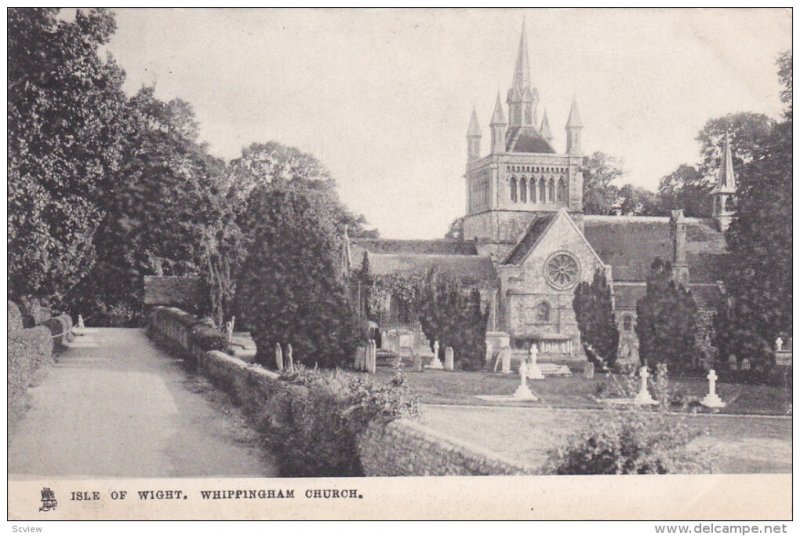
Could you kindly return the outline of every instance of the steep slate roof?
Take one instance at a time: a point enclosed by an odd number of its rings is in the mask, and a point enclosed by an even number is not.
[[[406,254],[389,254],[369,253],[370,271],[374,274],[380,275],[395,274],[412,274],[425,275],[432,267],[436,267],[440,273],[453,276],[460,280],[464,285],[484,285],[492,287],[498,287],[499,283],[495,269],[490,257],[474,255],[428,255]]]
[[[206,286],[202,278],[195,276],[144,276],[144,305],[182,306],[198,306],[206,300]]]
[[[502,264],[520,264],[535,245],[558,213],[553,213],[546,215],[536,215],[529,225],[523,237],[506,257]]]
[[[353,254],[353,262],[360,261],[362,251],[370,251],[370,257],[374,253],[437,255],[478,255],[477,248],[475,242],[456,240],[406,240],[384,239],[352,238],[351,243]]]
[[[550,144],[534,127],[527,126],[521,127],[512,127],[508,129],[506,141],[506,151],[520,153],[557,153]]]
[[[614,300],[616,309],[635,309],[638,300],[644,296],[646,292],[646,285],[636,285],[614,284]],[[721,295],[719,288],[715,285],[692,285],[690,282],[689,289],[699,308],[704,309],[711,309],[716,308]]]
[[[584,235],[605,264],[611,264],[614,281],[646,281],[653,259],[658,256],[666,260],[672,260],[672,243],[669,218],[651,217],[598,216],[588,215],[584,218]],[[690,283],[715,283],[721,273],[720,269],[726,253],[724,235],[713,227],[713,219],[686,218],[686,249]]]

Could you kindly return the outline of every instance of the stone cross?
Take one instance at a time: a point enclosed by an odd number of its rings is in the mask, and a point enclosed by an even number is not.
[[[538,348],[536,343],[532,343],[529,352],[529,363],[527,367],[527,376],[529,379],[538,380],[544,379],[544,376],[539,367],[537,362],[538,356]]]
[[[443,369],[443,365],[439,358],[439,341],[435,339],[433,349],[434,355],[433,360],[429,366],[429,368],[436,369]]]
[[[235,321],[235,316],[233,316],[226,324],[226,334],[227,340],[230,344],[233,340],[233,336]]]
[[[520,384],[511,398],[518,400],[536,401],[538,399],[530,390],[527,384],[528,368],[526,361],[524,359],[520,361],[519,372]]]
[[[640,390],[634,399],[634,403],[644,405],[648,405],[657,404],[650,394],[647,387],[647,380],[649,376],[649,373],[646,366],[643,366],[640,371],[640,375],[641,381]]]
[[[720,408],[725,406],[725,405],[716,393],[716,381],[718,377],[712,368],[707,376],[709,383],[709,393],[702,399],[701,404],[710,408]]]
[[[294,372],[293,353],[292,345],[288,343],[287,348],[287,368],[289,372]]]
[[[276,343],[275,347],[275,351],[276,367],[278,371],[282,371],[284,368],[283,358],[283,354],[282,349],[280,343]]]
[[[782,349],[784,342],[782,338],[780,337],[778,337],[775,341],[775,347],[778,352],[782,351]]]
[[[444,370],[449,371],[454,371],[454,351],[452,347],[449,346],[445,348],[445,353]]]

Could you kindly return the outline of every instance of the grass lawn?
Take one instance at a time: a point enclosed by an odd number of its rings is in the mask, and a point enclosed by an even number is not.
[[[495,407],[423,406],[423,423],[439,431],[467,442],[478,445],[533,467],[539,467],[545,463],[548,450],[562,443],[593,415],[597,415],[597,411],[533,408]],[[690,426],[706,434],[693,441],[689,448],[706,450],[712,462],[713,473],[776,473],[791,472],[791,418],[754,417],[698,414],[687,417]]]
[[[539,398],[540,402],[498,402],[481,400],[477,395],[511,395],[520,383],[517,374],[505,375],[488,372],[467,372],[459,371],[449,372],[428,369],[420,373],[407,370],[406,375],[412,387],[421,396],[423,403],[455,405],[513,406],[586,409],[597,409],[605,406],[596,400],[599,385],[605,383],[610,392],[616,392],[617,386],[624,380],[621,376],[598,374],[591,381],[578,374],[568,377],[547,376],[545,380],[527,381],[530,387]],[[717,392],[726,404],[721,413],[740,414],[786,415],[791,407],[791,389],[764,385],[751,385],[717,382]],[[708,381],[698,378],[678,378],[670,381],[670,390],[701,398],[707,393]],[[377,369],[377,377],[388,380],[392,375],[392,368],[382,366]],[[705,407],[700,412],[709,412]]]

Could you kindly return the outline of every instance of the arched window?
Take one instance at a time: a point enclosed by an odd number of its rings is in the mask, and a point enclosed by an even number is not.
[[[567,200],[566,183],[562,177],[558,180],[557,201],[560,202],[564,202]]]
[[[516,203],[517,201],[517,183],[516,178],[512,177],[510,180],[510,191],[511,201]]]
[[[628,315],[624,315],[626,316],[623,316],[623,331],[628,332],[632,331],[633,327],[633,320],[632,316]]]
[[[541,177],[539,183],[539,199],[542,203],[546,202],[546,183],[544,177]]]
[[[555,191],[554,193],[555,188],[554,179],[550,178],[548,186],[548,201],[550,202],[554,202],[555,200]]]
[[[525,177],[521,177],[519,185],[519,199],[521,203],[527,203],[527,183]]]
[[[529,198],[531,203],[536,203],[537,199],[537,188],[536,186],[537,182],[535,178],[531,176],[529,190],[530,188],[529,195],[530,193]]]
[[[550,305],[546,302],[540,302],[536,307],[535,313],[536,315],[536,322],[542,323],[546,323],[550,321]]]

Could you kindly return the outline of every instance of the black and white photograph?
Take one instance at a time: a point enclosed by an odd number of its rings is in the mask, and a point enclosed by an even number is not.
[[[7,12],[7,437],[8,521],[55,520],[445,520],[792,520],[793,387],[792,8],[68,8],[8,7]],[[704,532],[702,524],[684,523],[688,532]],[[762,534],[782,526],[762,522]]]

